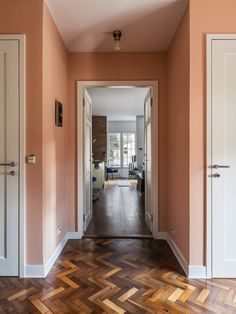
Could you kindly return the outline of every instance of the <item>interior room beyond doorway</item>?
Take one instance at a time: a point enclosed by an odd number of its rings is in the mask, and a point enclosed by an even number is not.
[[[146,223],[145,206],[145,119],[144,109],[146,96],[150,94],[150,88],[129,88],[121,86],[116,86],[115,88],[107,87],[93,87],[87,89],[87,98],[91,103],[92,112],[91,123],[92,131],[91,142],[92,162],[91,169],[92,211],[91,218],[87,223],[85,229],[85,235],[96,236],[140,236],[149,237],[153,235],[150,226]]]

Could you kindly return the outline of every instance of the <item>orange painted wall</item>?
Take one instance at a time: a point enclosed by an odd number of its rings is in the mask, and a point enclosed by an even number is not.
[[[37,158],[37,165],[26,165],[26,229],[27,237],[26,241],[27,253],[27,264],[39,264],[43,262],[42,224],[42,16],[43,4],[42,0],[0,0],[0,34],[26,34],[26,50],[27,54],[26,61],[26,154],[35,154]]]
[[[236,8],[236,0],[190,0],[190,65],[191,69],[190,78],[190,264],[200,265],[204,264],[204,233],[205,211],[205,171],[206,167],[205,160],[205,130],[206,108],[206,84],[205,77],[206,65],[205,61],[206,53],[206,33],[236,33],[236,20],[235,16]]]
[[[188,7],[178,28],[174,38],[168,51],[168,137],[168,150],[169,154],[168,165],[168,222],[167,231],[184,256],[187,262],[189,259],[189,79],[190,71],[189,62],[190,58],[189,41],[189,11]],[[170,232],[172,224],[175,228],[175,234]]]
[[[68,216],[75,211],[74,204],[71,200],[68,187],[70,179],[68,175],[69,169],[68,161],[70,158],[68,154],[69,121],[68,84],[68,55],[55,25],[43,0],[0,0],[0,34],[26,34],[26,147],[25,154],[36,154],[36,165],[26,165],[26,261],[27,265],[41,264],[45,262],[67,231],[74,231],[74,223],[70,225]],[[54,122],[54,104],[56,98],[64,104],[64,128],[56,128]],[[57,235],[57,225],[62,225],[62,233]]]
[[[167,135],[168,131],[167,124],[167,53],[70,53],[69,58],[69,99],[71,108],[70,115],[71,129],[70,146],[70,161],[71,171],[70,175],[76,185],[75,167],[76,149],[76,80],[112,81],[123,80],[159,80],[159,112],[154,107],[154,137],[159,138],[159,174],[157,171],[157,167],[155,167],[155,160],[157,160],[157,150],[154,145],[154,178],[155,176],[154,188],[157,188],[158,177],[160,178],[159,187],[159,200],[156,199],[156,203],[159,202],[159,223],[160,231],[165,231],[167,223],[167,144]],[[74,187],[73,192],[74,202],[76,202],[76,195]],[[71,223],[72,225],[75,217],[71,217]],[[156,118],[159,114],[158,124]],[[153,197],[156,197],[155,192]]]
[[[46,262],[55,248],[64,237],[67,231],[73,231],[73,228],[68,229],[67,216],[74,211],[73,205],[71,201],[70,192],[68,186],[70,179],[68,175],[69,165],[68,167],[69,136],[70,126],[68,111],[69,113],[68,90],[68,55],[58,31],[50,14],[47,6],[44,2],[43,9],[43,111],[42,115],[43,149],[42,167],[43,175],[42,179],[43,189],[43,238],[44,262]],[[55,127],[55,101],[56,99],[63,104],[63,127]],[[57,229],[60,224],[62,227],[62,231],[58,236]]]

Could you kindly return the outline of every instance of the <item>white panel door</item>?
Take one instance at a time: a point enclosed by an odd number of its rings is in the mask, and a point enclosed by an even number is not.
[[[92,216],[92,103],[90,98],[86,90],[85,89],[84,96],[84,185],[85,189],[84,194],[84,231],[86,230],[91,220]]]
[[[152,231],[152,224],[153,219],[152,206],[152,149],[151,144],[152,146],[151,140],[152,118],[152,104],[151,91],[149,91],[145,99],[144,104],[144,123],[145,151],[145,219],[146,223],[151,231]]]
[[[212,273],[213,277],[232,277],[236,278],[236,40],[213,40],[212,45],[212,164],[210,165],[212,170],[211,178],[212,182]]]
[[[0,40],[0,276],[18,276],[18,227],[19,205],[19,178],[18,174],[19,156],[19,63],[18,40]],[[13,162],[16,164],[11,166]]]

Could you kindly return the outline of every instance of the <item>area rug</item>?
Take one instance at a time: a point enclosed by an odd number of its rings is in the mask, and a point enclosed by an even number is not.
[[[131,183],[127,180],[118,180],[117,185],[119,187],[131,187]]]

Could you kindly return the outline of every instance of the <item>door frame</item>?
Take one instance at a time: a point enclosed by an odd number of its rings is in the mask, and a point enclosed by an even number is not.
[[[19,217],[18,221],[19,231],[19,245],[18,249],[19,259],[19,270],[18,275],[23,278],[25,274],[25,255],[26,251],[25,242],[25,220],[26,216],[25,201],[25,35],[21,34],[5,34],[0,36],[0,40],[18,40],[19,62],[19,116]]]
[[[90,177],[92,173],[92,121],[92,103],[91,98],[89,94],[86,89],[84,90],[83,88],[83,99],[84,97],[83,106],[83,142],[86,136],[86,127],[89,123],[90,133],[91,131],[90,138],[90,154],[89,158],[90,164]],[[87,228],[92,218],[92,204],[93,200],[92,195],[92,183],[90,180],[90,207],[91,211],[87,217],[86,214],[87,205],[85,200],[86,207],[83,206],[84,211],[83,214],[83,233]],[[83,184],[83,195],[86,195],[87,190],[86,192],[85,171],[85,167],[83,167]],[[88,120],[87,116],[86,100],[85,97],[89,103],[90,115],[91,119],[88,123],[89,118]],[[85,155],[85,143],[83,143],[83,147],[84,148],[83,153],[83,164],[84,166],[86,156]],[[86,197],[83,199],[86,200]],[[90,179],[91,181],[91,176]]]
[[[205,241],[206,249],[206,278],[212,278],[212,268],[213,264],[212,255],[212,219],[213,210],[212,205],[212,178],[210,177],[212,173],[212,118],[212,42],[215,40],[236,40],[236,34],[207,34],[206,39],[206,233],[206,243]]]
[[[77,81],[77,181],[77,230],[80,238],[82,238],[84,234],[83,228],[83,224],[84,190],[84,181],[83,172],[84,166],[83,162],[84,142],[84,135],[83,96],[83,89],[90,87],[101,87],[101,88],[114,86],[137,87],[150,87],[152,91],[153,102],[152,115],[152,137],[151,141],[152,143],[152,147],[154,147],[154,142],[153,129],[155,124],[157,130],[159,126],[158,123],[158,80],[154,81]],[[152,193],[152,202],[153,224],[153,237],[157,239],[158,233],[158,189],[159,181],[157,178],[157,186],[156,184],[157,191],[155,194],[155,200]],[[158,169],[159,153],[158,147],[159,141],[157,136],[155,140],[155,145],[158,157],[155,160],[156,168],[155,172],[158,173]],[[153,167],[153,148],[152,151],[152,183],[154,178]],[[153,112],[153,108],[155,108],[155,117]]]

